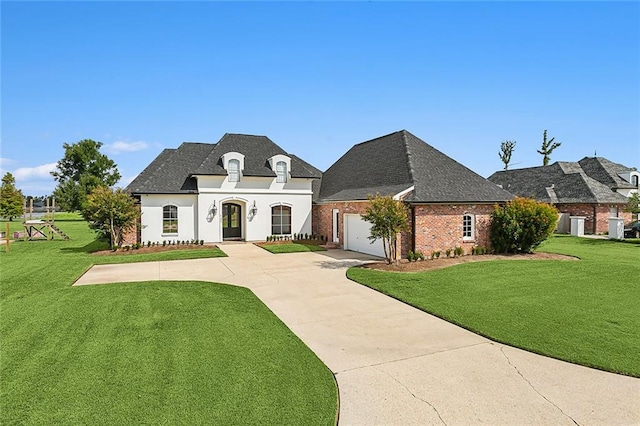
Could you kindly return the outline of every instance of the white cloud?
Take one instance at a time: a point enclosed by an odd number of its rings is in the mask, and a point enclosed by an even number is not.
[[[15,162],[16,161],[8,158],[4,158],[0,157],[0,166],[5,166],[11,164]]]
[[[115,143],[105,145],[105,151],[112,154],[118,154],[128,152],[132,152],[144,150],[148,147],[148,143],[141,141],[131,142],[119,141],[113,142]]]
[[[16,169],[13,174],[17,181],[22,181],[35,180],[44,178],[48,178],[53,179],[49,172],[56,170],[57,163],[50,163],[34,167],[24,167]]]

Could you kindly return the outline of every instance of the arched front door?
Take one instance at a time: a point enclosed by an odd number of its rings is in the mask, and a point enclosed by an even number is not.
[[[241,205],[232,203],[224,203],[222,209],[222,217],[223,239],[240,239],[242,236],[242,228],[241,230],[242,222],[242,210]]]

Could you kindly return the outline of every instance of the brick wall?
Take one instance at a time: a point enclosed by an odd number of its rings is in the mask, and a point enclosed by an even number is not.
[[[422,251],[427,257],[433,251],[444,251],[448,249],[453,249],[458,246],[463,248],[465,254],[470,254],[472,247],[477,246],[490,247],[489,225],[490,217],[494,205],[479,205],[457,204],[453,205],[415,205],[415,251]],[[475,238],[471,240],[463,240],[463,217],[466,213],[473,215],[475,228]]]
[[[141,206],[138,201],[135,206],[138,210],[139,215],[136,221],[136,226],[130,229],[124,233],[122,245],[132,245],[137,243],[141,243]]]
[[[490,214],[493,209],[493,205],[461,205],[421,205],[413,206],[415,213],[415,228],[413,227],[411,214],[409,218],[410,229],[415,229],[415,250],[420,251],[427,256],[433,251],[444,251],[448,249],[453,249],[457,246],[463,247],[465,254],[469,254],[473,245],[490,247],[489,230],[489,224]],[[364,214],[368,202],[336,202],[313,206],[313,233],[324,235],[331,241],[333,234],[333,220],[332,216],[334,208],[339,211],[339,220],[338,233],[340,246],[344,246],[344,227],[342,222],[345,214]],[[475,239],[468,241],[463,240],[463,218],[464,214],[473,214],[475,221]],[[412,249],[413,239],[411,232],[400,234],[397,244],[399,257],[406,257],[408,251]]]
[[[122,244],[123,246],[127,245],[131,245],[135,244],[139,242],[138,233],[138,227],[136,226],[137,227],[133,228],[126,232],[125,231]]]
[[[333,209],[339,209],[339,218],[338,235],[340,244],[342,247],[344,239],[343,237],[344,228],[343,224],[344,214],[364,214],[369,201],[361,202],[338,202],[323,204],[322,205],[314,204],[312,210],[312,225],[313,233],[326,236],[331,243],[333,236]]]
[[[555,206],[562,213],[568,213],[572,216],[581,216],[585,217],[585,226],[584,228],[585,234],[600,234],[608,232],[609,220],[611,213],[611,207],[618,207],[618,217],[624,218],[624,224],[631,222],[631,214],[623,212],[624,204],[559,204]]]
[[[368,205],[368,201],[351,201],[349,202],[336,202],[319,205],[313,205],[312,214],[312,228],[314,233],[326,236],[330,242],[333,241],[333,209],[339,210],[338,238],[340,247],[344,247],[344,214],[364,214]],[[411,248],[411,234],[407,235],[400,235],[396,243],[397,249],[397,258],[404,257]]]

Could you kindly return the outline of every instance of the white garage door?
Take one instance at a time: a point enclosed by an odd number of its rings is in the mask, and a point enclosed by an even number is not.
[[[381,257],[384,257],[384,250],[382,240],[376,240],[373,244],[369,238],[371,224],[363,220],[360,215],[352,214],[344,214],[345,236],[345,249],[359,252]]]

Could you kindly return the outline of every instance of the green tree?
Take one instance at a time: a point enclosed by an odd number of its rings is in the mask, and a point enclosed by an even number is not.
[[[558,218],[558,210],[553,206],[527,198],[517,197],[503,206],[496,206],[492,212],[490,230],[492,246],[497,253],[530,253],[551,235],[556,226]]]
[[[86,207],[83,211],[83,216],[89,223],[89,227],[110,240],[111,249],[117,248],[123,241],[124,234],[135,226],[140,214],[133,197],[120,188],[114,190],[108,187],[102,186],[98,186],[87,197]]]
[[[536,150],[539,154],[543,155],[543,165],[545,166],[549,164],[550,158],[551,153],[557,148],[561,146],[561,142],[554,142],[554,137],[547,141],[547,130],[544,130],[543,135],[543,140],[542,145],[540,150]]]
[[[0,216],[9,220],[12,221],[14,217],[20,216],[23,212],[23,208],[24,198],[22,192],[15,187],[15,178],[11,173],[7,172],[2,178],[2,184],[0,188]]]
[[[73,144],[63,143],[65,155],[57,164],[57,170],[51,173],[58,184],[53,194],[56,198],[61,208],[68,211],[82,211],[86,201],[87,195],[99,186],[112,186],[116,184],[121,176],[114,161],[110,159],[105,155],[100,153],[102,143],[86,139]]]
[[[501,142],[500,148],[500,152],[498,154],[501,160],[505,165],[503,170],[507,170],[513,153],[515,151],[516,141],[505,140]]]
[[[634,214],[637,220],[640,213],[640,194],[636,192],[631,195],[628,199],[627,203],[624,209],[625,212],[630,212],[633,216]]]
[[[379,239],[383,240],[383,245],[386,261],[390,263],[397,261],[396,246],[396,242],[398,233],[409,230],[408,219],[408,209],[402,201],[396,200],[389,196],[383,196],[377,195],[374,197],[369,197],[369,204],[362,218],[372,224],[371,229],[371,236],[367,237],[373,242]]]

